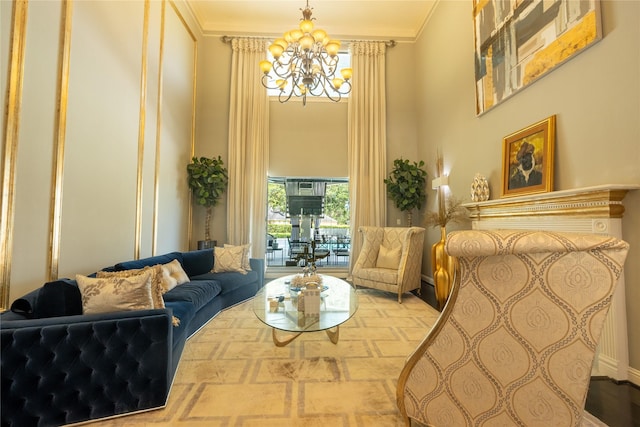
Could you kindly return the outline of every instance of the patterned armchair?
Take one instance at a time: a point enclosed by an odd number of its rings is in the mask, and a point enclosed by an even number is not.
[[[424,228],[416,227],[381,227],[361,226],[359,231],[363,239],[362,249],[352,271],[353,285],[360,286],[393,292],[398,294],[398,302],[402,303],[402,294],[415,289],[420,290],[421,282],[421,271],[424,235]]]
[[[398,406],[409,426],[411,419],[432,426],[486,426],[509,425],[538,426],[579,426],[582,421],[594,354],[617,280],[621,273],[628,249],[625,242],[610,237],[585,234],[530,231],[462,231],[449,233],[445,251],[459,259],[460,275],[454,282],[451,295],[439,319],[418,348],[409,358],[399,378],[397,389]]]

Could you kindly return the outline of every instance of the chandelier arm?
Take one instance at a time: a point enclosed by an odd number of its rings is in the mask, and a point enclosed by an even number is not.
[[[290,101],[289,100],[293,94],[293,90],[289,91],[288,95],[287,95],[283,98],[284,93],[285,95],[285,90],[281,90],[280,95],[279,93],[278,98],[279,102],[284,103],[288,101]]]
[[[351,92],[351,83],[348,81],[344,81],[340,87],[341,88],[337,88],[332,84],[330,85],[333,91],[334,91],[342,95],[345,95]],[[346,85],[349,88],[345,88]]]
[[[326,95],[331,101],[338,102],[342,99],[342,97],[339,93],[337,97],[332,96],[328,91]]]
[[[264,74],[262,77],[261,82],[264,87],[268,89],[279,89],[279,86],[273,82],[274,86],[270,86],[271,80],[271,79],[268,74]]]

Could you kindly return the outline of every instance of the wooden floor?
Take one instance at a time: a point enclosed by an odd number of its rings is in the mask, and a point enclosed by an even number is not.
[[[588,393],[585,407],[587,411],[605,423],[610,427],[636,427],[640,426],[640,388],[630,383],[622,383],[618,384],[607,378],[598,378],[594,377],[591,381]]]
[[[585,409],[610,427],[640,427],[640,388],[630,383],[625,382],[621,383],[617,383],[607,378],[594,377],[591,381],[586,402]],[[423,282],[420,297],[433,307],[437,307],[433,286]]]

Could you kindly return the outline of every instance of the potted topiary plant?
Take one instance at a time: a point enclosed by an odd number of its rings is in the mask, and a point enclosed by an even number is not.
[[[193,193],[196,204],[206,207],[205,230],[205,241],[198,241],[198,249],[210,248],[216,246],[216,241],[212,241],[210,237],[210,222],[212,215],[212,207],[216,206],[221,196],[227,188],[228,182],[228,173],[223,161],[219,155],[217,158],[193,157],[191,162],[187,167],[189,187]]]
[[[425,190],[427,172],[422,169],[424,165],[424,161],[416,162],[411,163],[409,160],[404,160],[401,158],[394,160],[394,167],[389,176],[384,182],[386,184],[388,193],[394,202],[396,207],[402,211],[407,213],[408,226],[412,227],[412,214],[414,209],[421,209],[423,204],[426,200],[426,188]]]

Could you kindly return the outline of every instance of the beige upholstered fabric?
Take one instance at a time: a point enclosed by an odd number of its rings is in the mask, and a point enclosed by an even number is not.
[[[121,311],[150,309],[154,308],[151,289],[152,271],[127,277],[116,277],[94,278],[81,275],[76,275],[76,279],[81,295],[84,314],[91,314]]]
[[[415,289],[420,289],[422,257],[424,236],[424,228],[416,227],[376,227],[365,226],[358,228],[363,240],[361,250],[352,272],[352,277],[354,285],[394,292],[398,294],[398,301],[401,302],[402,294]],[[381,245],[388,251],[401,247],[399,265],[397,269],[381,268],[377,267],[377,261]]]
[[[625,242],[610,237],[587,234],[503,230],[499,231],[463,231],[449,233],[445,251],[459,259],[460,275],[454,283],[451,295],[439,320],[407,363],[399,378],[397,393],[399,409],[408,417],[432,426],[577,426],[581,423],[595,349],[617,280],[621,273],[628,248]]]

